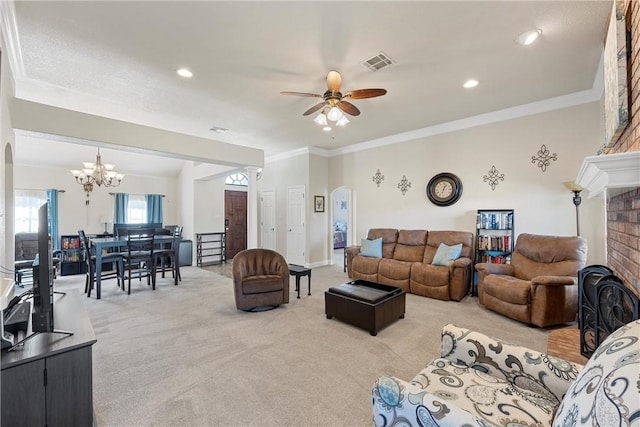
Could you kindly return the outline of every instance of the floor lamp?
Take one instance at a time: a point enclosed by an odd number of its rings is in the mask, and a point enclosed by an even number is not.
[[[581,198],[580,194],[583,189],[584,188],[578,185],[573,182],[565,182],[564,184],[566,188],[570,190],[574,194],[573,198],[573,202],[575,206],[576,212],[576,218],[577,236],[580,236],[579,217],[579,206],[581,203]]]

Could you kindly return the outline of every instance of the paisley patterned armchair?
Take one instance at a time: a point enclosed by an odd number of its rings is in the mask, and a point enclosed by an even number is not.
[[[409,382],[388,375],[378,378],[373,387],[373,424],[378,427],[399,425],[406,426],[557,426],[570,427],[582,425],[631,426],[640,425],[640,324],[640,320],[624,325],[605,340],[584,367],[576,364],[452,325],[443,327],[441,345],[441,358],[434,360]]]

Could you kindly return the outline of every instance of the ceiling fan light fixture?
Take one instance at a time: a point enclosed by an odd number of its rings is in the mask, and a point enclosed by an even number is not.
[[[527,46],[535,42],[540,35],[542,34],[542,30],[540,29],[537,29],[533,30],[527,31],[519,35],[516,39],[517,43],[522,45]]]
[[[324,126],[322,130],[326,132],[332,131],[330,130],[333,129],[329,126]]]
[[[321,112],[315,119],[314,117],[314,122],[322,126],[327,126],[328,124],[327,117],[324,112]]]
[[[344,116],[340,110],[336,107],[332,107],[329,111],[327,115],[328,119],[335,122],[336,121],[340,120]]]
[[[342,127],[349,123],[349,121],[346,116],[343,115],[343,117],[339,119],[336,123],[336,126],[338,126]]]

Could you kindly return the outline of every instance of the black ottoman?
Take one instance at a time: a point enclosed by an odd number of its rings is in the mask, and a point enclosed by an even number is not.
[[[360,280],[355,281],[332,287],[325,294],[325,312],[328,319],[336,317],[350,324],[368,330],[373,337],[381,329],[399,318],[404,318],[405,310],[405,293],[401,288]]]

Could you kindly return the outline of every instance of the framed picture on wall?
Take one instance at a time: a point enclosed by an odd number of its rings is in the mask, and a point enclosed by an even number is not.
[[[325,206],[324,202],[325,200],[324,196],[314,196],[314,212],[324,212],[325,210]]]

